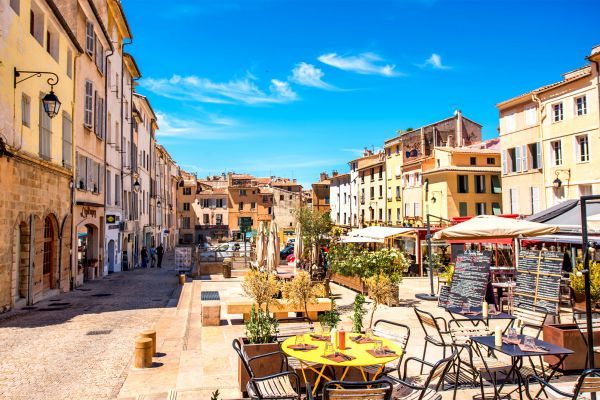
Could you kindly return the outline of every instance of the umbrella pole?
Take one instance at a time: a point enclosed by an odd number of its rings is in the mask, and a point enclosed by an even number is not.
[[[591,294],[591,289],[589,265],[589,248],[587,222],[587,212],[586,208],[588,200],[600,200],[600,195],[593,195],[591,196],[581,196],[580,201],[582,232],[583,269],[582,272],[584,275],[584,283],[586,307],[586,312],[587,332],[588,338],[587,342],[588,346],[588,365],[591,370],[595,367],[593,333],[592,313]],[[591,395],[595,397],[595,393]]]
[[[415,297],[422,300],[436,301],[439,298],[435,295],[434,288],[433,273],[432,268],[433,264],[432,255],[432,239],[430,227],[430,216],[429,211],[427,208],[426,220],[427,226],[427,231],[426,238],[428,246],[428,271],[430,287],[430,294],[416,294]]]

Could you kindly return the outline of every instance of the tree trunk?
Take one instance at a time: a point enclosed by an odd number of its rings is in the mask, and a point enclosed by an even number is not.
[[[372,328],[373,320],[375,312],[378,306],[378,303],[376,302],[374,302],[373,307],[370,318],[369,324],[369,328]]]

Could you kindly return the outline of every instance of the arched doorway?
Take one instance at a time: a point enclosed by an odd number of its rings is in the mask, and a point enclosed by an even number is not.
[[[115,241],[111,239],[108,243],[107,250],[108,271],[108,273],[114,273],[115,263]]]
[[[58,241],[56,225],[52,217],[49,214],[44,220],[44,229],[42,251],[43,251],[42,260],[43,286],[42,285],[43,291],[50,289],[54,289],[56,286],[57,256],[57,243]]]
[[[128,236],[126,233],[123,237],[122,248],[121,246],[122,252],[122,261],[121,259],[122,270],[124,271],[129,269],[129,254],[128,250],[129,246]]]
[[[98,230],[93,224],[87,224],[78,227],[77,231],[78,247],[78,268],[83,270],[83,275],[84,281],[95,279],[98,275],[98,265],[99,261],[98,248]]]
[[[21,303],[26,304],[26,301],[29,295],[29,260],[30,254],[29,249],[30,245],[29,240],[30,240],[29,227],[26,222],[22,222],[14,227],[14,236],[13,248],[12,277],[13,281],[12,288],[13,305],[17,306]]]

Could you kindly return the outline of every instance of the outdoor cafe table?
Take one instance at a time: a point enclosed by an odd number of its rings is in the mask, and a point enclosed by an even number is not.
[[[309,369],[313,371],[317,374],[317,378],[314,384],[313,393],[315,395],[320,379],[333,380],[324,373],[327,366],[336,366],[345,367],[339,380],[343,381],[350,368],[358,368],[361,372],[363,379],[369,381],[363,367],[379,365],[379,368],[375,376],[381,372],[386,364],[395,360],[402,355],[402,349],[395,343],[387,339],[373,336],[373,340],[381,340],[382,344],[392,351],[396,353],[387,357],[376,357],[368,353],[367,350],[372,350],[375,344],[371,343],[357,344],[350,339],[358,335],[347,333],[346,340],[346,350],[337,350],[338,352],[355,358],[349,361],[337,362],[324,357],[324,350],[326,342],[313,339],[309,334],[304,334],[304,343],[308,345],[316,345],[316,349],[307,351],[301,350],[294,350],[288,347],[295,345],[295,337],[291,337],[285,340],[281,345],[283,352],[289,356],[294,357],[299,360],[303,367],[302,372],[305,383],[307,383],[307,378],[304,369]],[[320,369],[315,368],[316,365],[323,365]]]
[[[519,398],[523,400],[522,387],[525,379],[521,373],[522,362],[523,358],[553,355],[558,357],[558,362],[549,366],[551,371],[548,377],[543,377],[549,382],[557,370],[567,356],[574,352],[569,349],[563,348],[541,340],[535,339],[536,346],[545,348],[548,351],[540,352],[522,351],[517,344],[509,344],[503,343],[502,346],[495,346],[495,338],[492,334],[491,336],[474,336],[470,339],[479,346],[486,347],[490,350],[499,352],[511,357],[511,368],[506,376],[506,378],[499,388],[494,387],[495,398],[502,398],[500,394],[508,378],[513,372],[517,379]],[[523,342],[525,335],[518,335],[519,340]],[[492,377],[492,374],[484,363],[488,374]],[[481,352],[478,347],[479,356],[482,356]],[[542,389],[538,393],[534,398],[537,398]]]

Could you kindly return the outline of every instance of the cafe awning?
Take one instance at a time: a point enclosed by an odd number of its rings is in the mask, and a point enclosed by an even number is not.
[[[341,236],[340,238],[340,242],[343,243],[383,243],[384,241],[383,239],[379,239],[369,238],[357,236]]]
[[[437,232],[433,236],[435,240],[451,239],[458,240],[462,239],[467,240],[472,239],[501,238],[512,238],[536,236],[550,234],[554,233],[558,231],[558,227],[551,225],[527,221],[488,215],[481,215],[470,219],[464,222],[441,230]]]

